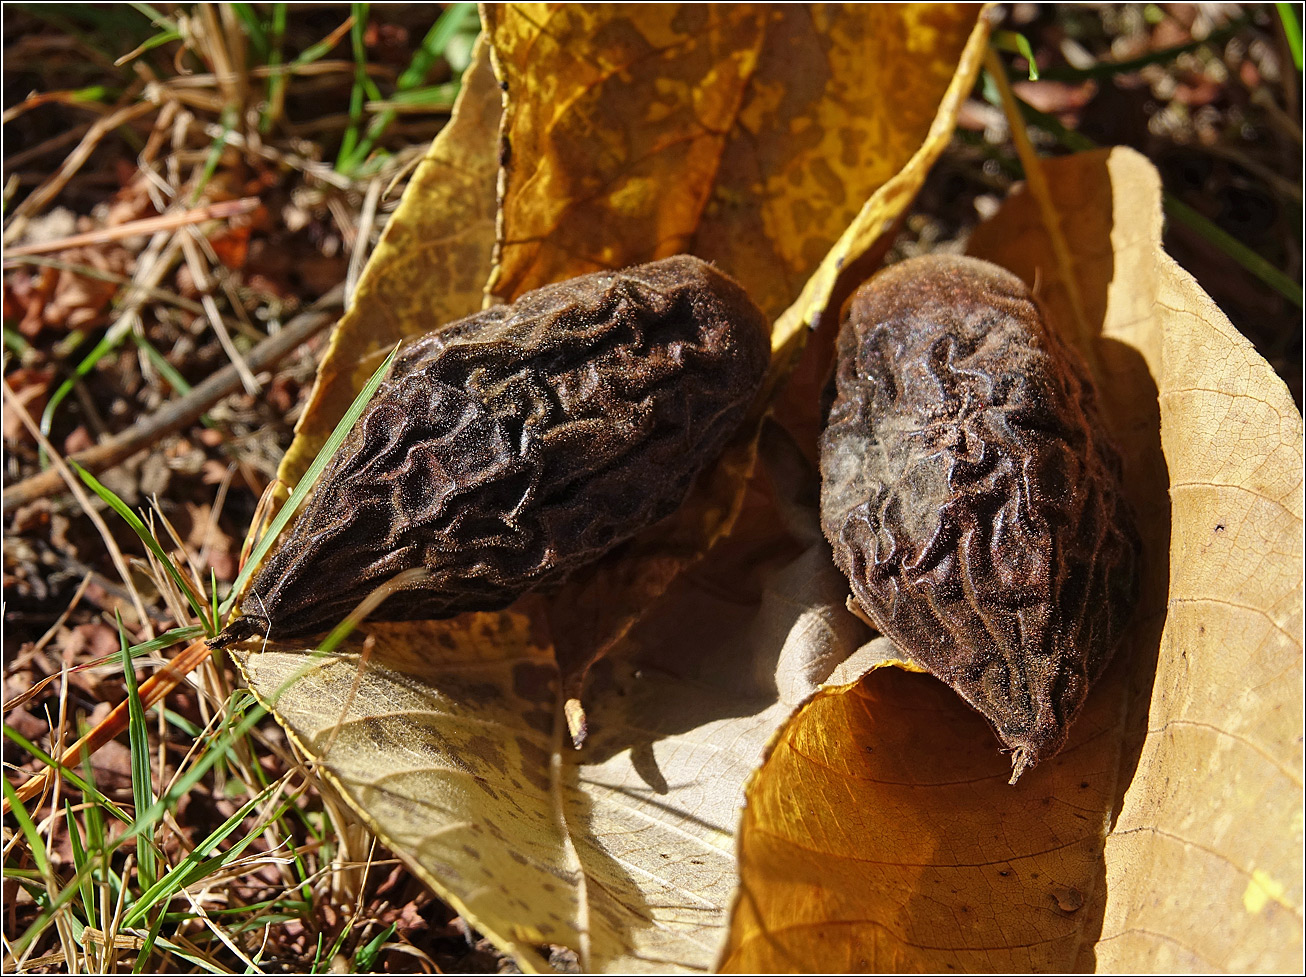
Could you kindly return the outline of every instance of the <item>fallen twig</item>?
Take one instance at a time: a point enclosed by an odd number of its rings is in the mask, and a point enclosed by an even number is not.
[[[72,455],[69,459],[94,474],[121,463],[162,437],[186,427],[217,402],[240,388],[240,377],[235,367],[229,364],[185,394],[126,430],[90,448]],[[334,320],[332,310],[342,304],[343,286],[333,289],[312,307],[289,321],[279,332],[256,345],[246,358],[250,369],[257,372],[276,362]],[[58,471],[48,470],[23,480],[4,491],[3,512],[7,514],[19,507],[57,492],[61,484]]]
[[[248,213],[259,207],[258,197],[248,197],[236,200],[219,202],[185,211],[132,221],[54,240],[5,249],[5,259],[98,244],[108,241],[173,229],[207,220],[228,218]]]

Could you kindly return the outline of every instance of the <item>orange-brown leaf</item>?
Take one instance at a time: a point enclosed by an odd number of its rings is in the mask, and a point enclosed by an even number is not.
[[[552,281],[604,267],[618,267],[687,251],[714,262],[741,282],[768,316],[780,315],[870,195],[909,163],[933,122],[982,9],[963,5],[603,5],[521,4],[486,8],[498,73],[509,93],[504,125],[507,159],[498,263],[490,290],[505,300]]]

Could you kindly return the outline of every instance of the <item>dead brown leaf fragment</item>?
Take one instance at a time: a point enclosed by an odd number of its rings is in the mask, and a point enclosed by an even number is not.
[[[1000,757],[966,759],[983,733],[961,703],[927,680],[879,668],[858,683],[821,692],[786,728],[752,784],[741,839],[741,893],[724,962],[729,971],[789,969],[801,951],[805,970],[1291,970],[1301,957],[1302,426],[1286,389],[1189,277],[1160,250],[1159,180],[1149,163],[1132,151],[1118,149],[1046,162],[1049,187],[1070,248],[1071,268],[1056,267],[1038,209],[1026,194],[1018,194],[972,238],[972,252],[1010,268],[1037,288],[1050,321],[1073,337],[1067,274],[1075,275],[1096,363],[1102,408],[1125,456],[1125,485],[1145,540],[1141,608],[1114,661],[1073,727],[1066,751],[1012,789],[1000,784]],[[800,897],[792,892],[791,873],[801,869]]]

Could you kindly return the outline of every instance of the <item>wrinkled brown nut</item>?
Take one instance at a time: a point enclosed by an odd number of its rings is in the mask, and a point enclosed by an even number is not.
[[[823,529],[858,601],[882,633],[986,716],[1013,755],[1013,784],[1025,769],[1058,753],[1089,689],[1107,663],[1137,600],[1141,543],[1121,493],[1121,459],[1106,438],[1086,371],[1077,357],[1045,324],[1027,288],[1016,276],[988,262],[953,256],[929,256],[891,266],[857,291],[838,338],[835,398],[821,442]]]
[[[699,259],[683,255],[617,272],[595,273],[535,290],[511,305],[487,309],[424,336],[406,346],[283,541],[240,602],[241,617],[214,640],[224,644],[258,633],[273,639],[299,638],[331,629],[377,586],[406,570],[425,567],[427,579],[388,597],[371,616],[380,620],[435,619],[466,611],[502,608],[530,589],[559,580],[668,514],[681,503],[697,474],[716,458],[754,400],[770,360],[767,320],[735,282]]]

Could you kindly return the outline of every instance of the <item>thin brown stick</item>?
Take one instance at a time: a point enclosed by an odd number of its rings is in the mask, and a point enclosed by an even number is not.
[[[1023,167],[1029,192],[1038,207],[1069,302],[1076,326],[1077,347],[1089,362],[1093,373],[1100,375],[1100,366],[1095,345],[1093,329],[1086,316],[1073,256],[1068,246],[1041,161],[1030,140],[1003,63],[991,45],[986,51],[985,66],[998,89],[1014,145]]]
[[[195,9],[198,14],[198,21],[203,29],[196,31],[196,38],[199,43],[201,57],[205,57],[213,65],[219,91],[224,105],[236,107],[243,105],[243,100],[240,96],[236,67],[224,42],[224,33],[221,27],[213,4],[199,4]]]
[[[346,308],[351,305],[364,264],[370,252],[371,235],[375,222],[383,185],[382,179],[379,175],[370,181],[365,196],[359,218],[359,222],[351,247],[351,254],[345,282],[346,289],[345,296]]]
[[[289,64],[253,67],[247,72],[250,78],[261,79],[278,76],[320,76],[336,74],[353,75],[357,70],[357,65],[351,60],[325,60],[303,64]],[[213,88],[219,81],[214,73],[197,73],[190,75],[168,79],[163,84],[171,90],[198,89]],[[391,80],[396,76],[394,71],[381,65],[369,64],[364,67],[370,77]],[[350,22],[346,21],[343,26],[348,29]]]
[[[50,92],[31,94],[22,102],[4,111],[0,116],[0,122],[8,124],[32,109],[49,104],[62,104],[78,109],[104,115],[114,110],[98,102],[84,99],[76,92],[68,89]]]
[[[158,411],[117,435],[74,455],[70,459],[94,474],[115,466],[148,447],[158,439],[186,427],[216,403],[240,388],[240,378],[234,366],[228,365],[195,387],[187,394],[167,404]],[[258,371],[276,362],[333,321],[332,309],[340,306],[343,287],[336,287],[310,309],[293,318],[277,333],[260,342],[246,357],[250,370]],[[7,514],[17,508],[59,491],[60,479],[56,471],[43,471],[10,487],[3,493],[3,512]]]
[[[88,122],[49,138],[36,145],[17,153],[5,160],[5,166],[11,172],[48,153],[59,149],[82,138],[90,128],[93,123]]]
[[[132,221],[54,240],[5,249],[5,258],[38,254],[92,245],[119,239],[173,229],[210,220],[228,218],[249,213],[256,209],[260,202],[257,196],[225,201],[176,213]]]

